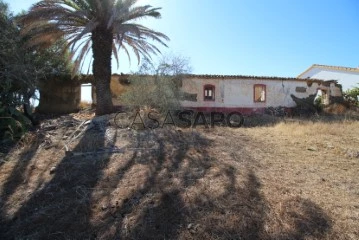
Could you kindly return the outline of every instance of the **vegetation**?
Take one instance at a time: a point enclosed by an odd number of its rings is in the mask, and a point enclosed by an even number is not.
[[[314,106],[316,107],[317,111],[317,112],[321,112],[322,111],[324,106],[323,99],[323,95],[318,95],[320,96],[316,96],[316,98],[314,100]]]
[[[359,107],[359,86],[357,87],[355,87],[346,91],[344,94],[345,99],[354,105]]]
[[[121,49],[130,57],[129,50],[132,49],[139,62],[141,55],[151,58],[151,54],[156,54],[161,51],[153,44],[158,43],[165,46],[167,45],[163,42],[169,38],[162,33],[154,31],[142,25],[135,23],[136,20],[142,19],[150,17],[157,18],[161,16],[159,12],[160,8],[154,8],[148,5],[144,6],[134,6],[139,0],[105,0],[101,1],[85,0],[69,0],[47,1],[43,0],[33,5],[29,12],[21,18],[21,23],[25,26],[21,33],[26,36],[30,35],[29,45],[47,47],[53,44],[56,39],[64,37],[68,43],[67,47],[76,52],[75,65],[75,70],[81,68],[85,58],[91,49],[94,57],[92,65],[96,88],[96,97],[97,101],[96,114],[101,115],[106,114],[111,112],[113,107],[110,88],[111,70],[111,58],[112,53],[118,62],[118,54]]]
[[[144,59],[139,69],[130,79],[130,86],[129,90],[120,96],[121,100],[126,106],[135,107],[142,107],[155,108],[161,112],[164,113],[170,110],[176,110],[180,109],[180,101],[181,95],[180,88],[183,75],[191,72],[191,68],[189,62],[189,60],[181,56],[172,56],[168,55],[161,58],[158,63],[154,64],[147,59]]]
[[[347,240],[359,238],[358,224],[359,154],[359,121],[346,121],[343,116],[336,121],[288,120],[268,126],[235,129],[224,127],[187,129],[169,128],[138,131],[118,128],[103,117],[94,118],[90,125],[84,123],[91,119],[93,115],[73,114],[44,121],[38,132],[29,134],[20,146],[6,156],[6,160],[0,166],[0,239],[7,239],[223,239],[296,239],[300,240],[329,239]]]
[[[0,22],[1,26],[0,33],[0,44],[2,47],[0,50],[0,125],[1,133],[0,140],[14,140],[20,137],[27,127],[29,120],[36,125],[36,121],[32,116],[32,110],[30,104],[30,99],[36,97],[35,92],[39,85],[40,81],[47,81],[54,75],[59,75],[69,73],[70,66],[59,53],[63,51],[64,40],[56,41],[52,47],[43,51],[25,46],[26,39],[20,36],[21,26],[15,23],[15,17],[9,12],[8,7],[4,2],[0,1]],[[22,105],[23,112],[19,110]],[[27,115],[27,120],[23,115]]]
[[[0,139],[1,144],[11,143],[12,142],[17,139],[18,139],[24,134],[26,130],[26,126],[29,124],[29,120],[25,118],[25,116],[20,111],[13,107],[7,106],[3,105],[5,104],[0,103]]]

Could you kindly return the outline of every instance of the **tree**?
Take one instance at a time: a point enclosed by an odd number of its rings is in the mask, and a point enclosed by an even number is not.
[[[167,54],[163,56],[156,62],[154,62],[149,59],[145,58],[143,59],[138,71],[134,74],[145,75],[177,76],[185,74],[188,74],[192,72],[192,68],[189,59],[183,56],[179,55],[169,54]]]
[[[22,104],[26,104],[34,94],[36,87],[35,85],[38,73],[34,63],[38,55],[25,50],[24,46],[24,42],[20,35],[19,27],[15,24],[13,15],[8,10],[8,6],[0,0],[0,11],[1,17],[0,19],[2,28],[0,30],[0,43],[2,47],[0,51],[0,99],[1,105],[14,108]],[[25,111],[28,110],[24,106]]]
[[[19,137],[24,133],[25,127],[30,120],[34,125],[38,122],[32,117],[32,111],[30,107],[30,100],[35,94],[36,89],[38,89],[40,81],[47,81],[57,75],[70,74],[68,62],[58,53],[63,52],[63,47],[64,41],[60,38],[52,47],[42,51],[35,49],[30,49],[25,45],[26,39],[20,36],[21,25],[17,25],[15,21],[15,17],[9,12],[7,4],[0,0],[0,23],[2,27],[0,29],[0,125],[0,139],[14,139]],[[23,108],[23,112],[19,111],[21,105]]]
[[[28,40],[20,35],[21,25],[17,25],[14,16],[9,12],[6,4],[0,1],[1,26],[0,33],[0,43],[2,47],[0,50],[0,89],[1,93],[0,97],[0,101],[10,106],[15,106],[24,104],[24,112],[29,114],[30,98],[34,97],[35,91],[38,87],[39,81],[48,79],[54,75],[70,74],[70,65],[63,56],[69,53],[64,50],[65,41],[61,38],[56,41],[52,47],[42,50],[34,48],[28,48],[25,43]]]
[[[76,53],[75,60],[75,70],[81,68],[85,58],[92,48],[93,58],[93,73],[95,81],[97,105],[96,110],[96,115],[103,115],[111,112],[113,107],[110,88],[111,70],[111,57],[113,53],[118,65],[118,54],[121,49],[126,53],[130,61],[129,48],[133,50],[139,62],[141,55],[150,58],[152,54],[160,53],[160,50],[153,44],[156,43],[166,46],[164,41],[170,39],[165,35],[134,22],[137,20],[149,17],[160,18],[159,8],[154,8],[148,5],[144,6],[135,6],[137,0],[42,0],[32,6],[28,14],[22,17],[21,22],[25,26],[21,34],[32,36],[29,42],[30,46],[35,45],[45,47],[50,46],[54,41],[60,37],[64,37],[68,42],[67,47]],[[148,42],[149,38],[153,42]]]
[[[145,108],[147,107],[156,109],[163,113],[165,113],[171,110],[179,110],[181,107],[180,102],[184,97],[185,95],[180,88],[184,75],[191,73],[192,69],[189,62],[189,59],[181,56],[171,55],[166,55],[161,58],[155,63],[147,59],[143,59],[142,63],[138,71],[133,74],[130,78],[130,87],[127,92],[126,92],[119,97],[125,105],[129,107],[140,108]]]
[[[348,90],[344,92],[344,96],[346,100],[357,106],[359,106],[359,86],[357,87],[355,87]]]

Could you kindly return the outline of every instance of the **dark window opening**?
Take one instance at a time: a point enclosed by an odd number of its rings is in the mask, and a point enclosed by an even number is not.
[[[204,88],[204,100],[207,101],[214,101],[215,99],[215,86],[211,85],[205,85]]]

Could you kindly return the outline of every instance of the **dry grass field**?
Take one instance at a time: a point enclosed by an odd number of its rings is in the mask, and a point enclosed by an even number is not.
[[[284,121],[266,126],[233,129],[225,127],[186,129],[174,128],[136,131],[116,128],[111,121],[102,119],[84,122],[85,118],[71,115],[44,121],[40,130],[30,133],[7,154],[3,154],[0,169],[0,239],[281,239],[359,239],[359,122],[345,120],[329,122],[319,121]]]

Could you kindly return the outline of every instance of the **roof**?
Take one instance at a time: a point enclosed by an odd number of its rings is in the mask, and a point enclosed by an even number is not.
[[[302,78],[305,74],[314,68],[317,68],[329,70],[336,70],[348,72],[355,72],[359,73],[359,68],[346,67],[340,66],[323,65],[317,64],[313,64],[313,65],[309,67],[309,68],[299,75],[298,74],[298,78]]]
[[[244,80],[249,79],[268,80],[274,80],[287,81],[308,81],[308,79],[299,78],[287,77],[267,76],[261,76],[241,75],[215,75],[197,74],[189,74],[184,76],[187,78],[195,78],[214,79],[224,79],[222,80],[231,79],[240,79]],[[324,82],[324,80],[320,79],[310,79],[310,81],[315,82]]]
[[[314,82],[333,82],[337,83],[337,81],[333,80],[326,81],[321,79],[307,79],[299,78],[287,77],[267,76],[260,76],[240,75],[218,75],[198,74],[186,74],[185,73],[184,78],[191,78],[212,79],[216,79],[229,80],[234,79],[249,80],[256,79],[260,80],[287,81],[301,81],[305,82],[309,81]],[[116,74],[113,74],[113,76],[125,77],[129,77],[131,75],[124,74],[120,75]],[[138,75],[141,77],[147,77],[150,75]]]

